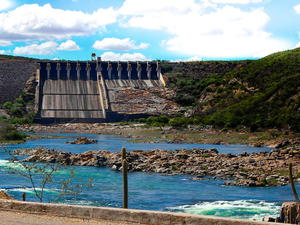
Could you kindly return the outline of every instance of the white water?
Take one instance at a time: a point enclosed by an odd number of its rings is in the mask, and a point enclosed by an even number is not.
[[[261,221],[263,217],[275,217],[275,218],[279,215],[280,207],[279,205],[274,203],[262,201],[252,200],[238,200],[234,201],[225,201],[205,202],[201,202],[194,205],[186,205],[175,207],[171,207],[167,210],[203,215],[209,215],[227,217],[244,219],[247,218],[247,219]]]

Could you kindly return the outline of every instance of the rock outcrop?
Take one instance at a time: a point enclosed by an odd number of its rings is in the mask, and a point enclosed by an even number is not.
[[[23,61],[19,60],[17,61],[0,61],[0,104],[2,104],[6,102],[7,101],[12,101],[16,98],[17,98],[22,94],[25,84],[36,70],[36,63],[33,61]]]
[[[98,143],[98,141],[94,139],[89,139],[85,137],[80,137],[75,140],[73,141],[67,141],[64,143],[73,144],[93,144]]]
[[[252,187],[257,186],[283,186],[289,184],[289,179],[287,175],[287,166],[289,162],[293,163],[295,169],[299,172],[300,163],[299,161],[300,153],[299,149],[291,148],[290,149],[276,150],[269,152],[253,153],[250,155],[245,152],[239,155],[225,154],[219,154],[216,149],[200,149],[168,151],[166,150],[138,151],[128,152],[127,156],[128,166],[128,171],[148,171],[166,174],[184,174],[196,176],[194,179],[225,179],[225,185],[235,185]],[[47,150],[40,148],[35,151],[29,150],[33,154],[24,161],[30,162],[39,162],[60,163],[70,165],[88,166],[109,167],[116,171],[122,170],[121,165],[121,157],[120,153],[114,153],[107,151],[88,151],[81,154],[73,154],[69,152],[65,152],[54,150]]]
[[[0,199],[12,200],[16,200],[13,198],[3,191],[0,191]]]

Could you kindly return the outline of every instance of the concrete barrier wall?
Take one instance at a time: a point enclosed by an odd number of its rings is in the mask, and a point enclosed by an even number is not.
[[[54,204],[46,203],[24,202],[8,200],[0,200],[0,210],[8,210],[19,211],[27,213],[33,213],[53,215],[74,218],[82,218],[87,219],[131,222],[153,225],[247,225],[251,224],[264,225],[278,225],[281,223],[262,222],[238,219],[233,219],[221,217],[205,216],[195,215],[183,213],[174,213],[155,211],[143,210],[125,209],[101,207],[94,207],[74,205]]]

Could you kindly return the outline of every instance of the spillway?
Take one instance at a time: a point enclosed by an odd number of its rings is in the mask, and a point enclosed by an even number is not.
[[[105,122],[121,120],[128,117],[127,115],[145,115],[149,112],[157,110],[159,106],[165,105],[165,102],[158,103],[154,96],[148,90],[165,86],[165,82],[162,76],[159,63],[155,62],[115,62],[103,61],[99,58],[94,61],[42,61],[38,62],[37,74],[36,78],[38,83],[36,91],[36,110],[39,120],[36,122],[46,123],[69,122]]]

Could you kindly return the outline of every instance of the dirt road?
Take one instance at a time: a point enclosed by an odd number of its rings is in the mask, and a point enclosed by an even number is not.
[[[121,222],[109,221],[105,220],[99,221],[86,219],[72,218],[53,216],[38,214],[30,214],[13,211],[4,211],[0,210],[0,224],[3,225],[16,225],[20,224],[25,225],[76,225],[142,225],[139,223]]]

